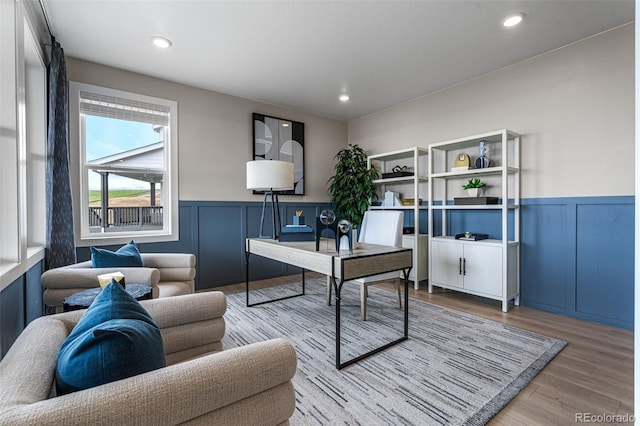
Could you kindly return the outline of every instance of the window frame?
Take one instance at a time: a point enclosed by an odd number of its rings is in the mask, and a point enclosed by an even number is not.
[[[177,241],[179,237],[178,180],[178,132],[177,125],[178,105],[176,101],[170,100],[74,81],[69,81],[69,110],[70,170],[72,191],[76,245],[80,247],[96,245],[125,244],[133,239],[137,243],[171,241]],[[88,170],[100,168],[87,166],[85,159],[85,144],[83,139],[85,124],[84,116],[80,112],[80,91],[119,98],[126,100],[139,101],[169,107],[169,129],[165,132],[164,145],[165,168],[164,172],[165,180],[162,184],[163,196],[163,229],[159,230],[127,231],[98,233],[90,233],[88,215],[89,206],[88,197]]]
[[[0,152],[0,173],[3,198],[0,207],[0,258],[0,291],[7,287],[44,259],[46,232],[46,210],[43,198],[45,193],[45,162],[35,166],[29,163],[31,153],[36,152],[38,156],[44,154],[46,160],[47,108],[47,80],[46,56],[43,46],[44,42],[38,20],[24,2],[2,2],[0,31],[2,35],[1,51],[3,59],[0,71],[3,97],[0,101],[0,124],[2,148]],[[33,81],[27,74],[30,70],[28,60],[34,60],[30,63],[40,67],[38,78],[43,78],[44,91],[39,94],[28,84]],[[35,48],[29,53],[25,50]]]

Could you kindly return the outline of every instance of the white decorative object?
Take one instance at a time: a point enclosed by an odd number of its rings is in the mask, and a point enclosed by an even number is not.
[[[390,191],[386,191],[385,194],[384,200],[382,204],[382,206],[389,207],[397,206],[401,206],[402,205],[398,196],[396,192]]]

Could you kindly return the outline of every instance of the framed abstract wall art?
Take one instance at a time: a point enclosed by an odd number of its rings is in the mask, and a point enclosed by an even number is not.
[[[294,190],[279,191],[278,194],[289,195],[304,195],[305,191],[304,178],[304,123],[290,120],[253,113],[253,160],[276,160],[292,162],[294,165]],[[265,191],[254,191],[254,193],[260,193]]]

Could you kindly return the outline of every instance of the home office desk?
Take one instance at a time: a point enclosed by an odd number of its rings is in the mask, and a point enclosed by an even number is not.
[[[315,251],[315,241],[289,242],[281,242],[271,239],[247,238],[245,242],[246,274],[246,305],[249,307],[305,295],[305,282],[304,273],[306,269],[328,276],[333,287],[335,296],[336,318],[336,368],[341,369],[403,341],[408,339],[408,278],[412,265],[412,249],[359,243],[352,253],[345,251],[340,252],[323,250]],[[342,286],[347,281],[355,279],[399,270],[403,271],[405,292],[404,297],[404,327],[403,336],[393,341],[347,361],[341,363],[340,352],[340,303]],[[302,268],[302,293],[251,304],[249,298],[250,293],[249,260],[251,255],[257,255]]]

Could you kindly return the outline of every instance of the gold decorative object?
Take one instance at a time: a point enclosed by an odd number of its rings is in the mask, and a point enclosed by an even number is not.
[[[470,166],[470,159],[469,155],[463,152],[456,155],[455,166],[456,167],[466,167]]]

